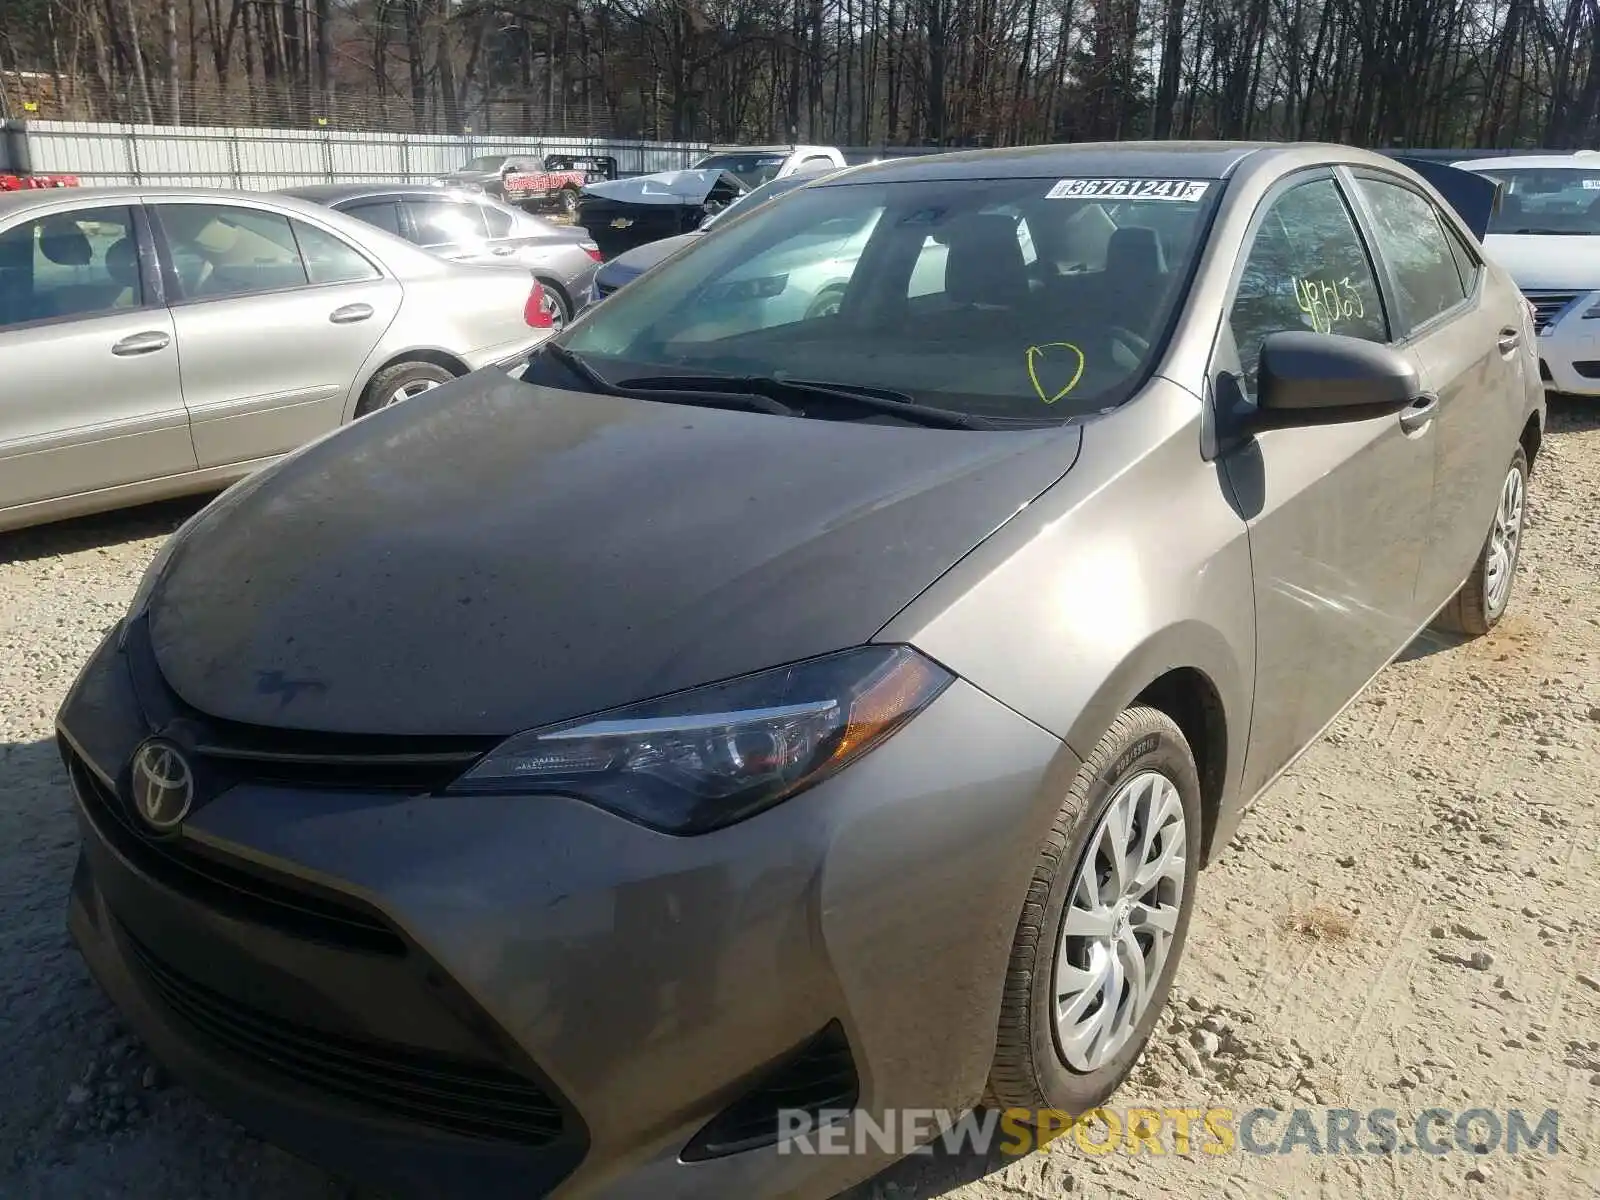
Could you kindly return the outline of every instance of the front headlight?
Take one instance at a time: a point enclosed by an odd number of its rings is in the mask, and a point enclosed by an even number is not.
[[[908,646],[868,646],[516,735],[488,754],[451,787],[456,792],[537,792],[573,795],[657,830],[680,835],[704,833],[743,820],[825,779],[875,747],[933,701],[953,680],[949,673]]]

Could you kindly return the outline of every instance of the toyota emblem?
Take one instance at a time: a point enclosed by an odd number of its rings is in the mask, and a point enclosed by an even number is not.
[[[131,772],[131,788],[135,809],[141,820],[154,831],[166,833],[175,829],[189,813],[194,800],[195,782],[193,769],[178,747],[165,740],[153,739],[142,744],[134,755]]]

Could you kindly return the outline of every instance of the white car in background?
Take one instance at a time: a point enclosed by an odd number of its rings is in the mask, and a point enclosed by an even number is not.
[[[1454,167],[1491,176],[1503,186],[1498,209],[1490,219],[1484,241],[1489,254],[1508,270],[1534,308],[1541,376],[1548,390],[1600,396],[1600,153],[1586,151],[1565,155],[1497,157],[1456,162]]]

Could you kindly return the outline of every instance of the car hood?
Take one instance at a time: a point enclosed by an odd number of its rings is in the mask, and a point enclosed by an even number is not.
[[[486,370],[361,420],[232,489],[195,520],[149,602],[151,644],[166,681],[192,706],[215,717],[287,729],[390,734],[506,734],[862,643],[957,561],[1068,470],[1081,439],[1076,426],[1014,432],[973,432],[795,419],[551,390]]]
[[[603,285],[609,288],[616,288],[633,279],[702,236],[701,230],[669,237],[645,244],[620,255],[601,266],[597,274]]]
[[[1511,274],[1518,286],[1525,290],[1586,291],[1600,288],[1600,235],[1532,235],[1490,234],[1485,240],[1485,251]]]
[[[701,204],[719,183],[730,179],[740,192],[746,190],[737,178],[717,169],[689,170],[661,172],[623,179],[586,184],[583,190],[586,194],[619,203],[675,206]]]

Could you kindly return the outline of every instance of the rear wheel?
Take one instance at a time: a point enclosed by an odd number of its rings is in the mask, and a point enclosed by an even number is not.
[[[1519,447],[1507,469],[1488,535],[1471,574],[1458,592],[1435,618],[1434,627],[1448,632],[1477,636],[1485,634],[1497,624],[1508,608],[1519,558],[1525,518],[1528,466],[1524,451]]]
[[[559,206],[562,213],[569,218],[575,218],[578,210],[579,202],[579,192],[575,189],[570,187],[562,189],[559,199]]]
[[[369,384],[355,413],[359,417],[419,395],[457,377],[452,371],[434,362],[414,360],[394,364],[379,372]]]
[[[1168,994],[1188,929],[1199,862],[1200,788],[1192,752],[1176,724],[1161,711],[1142,706],[1124,710],[1084,762],[1041,848],[1015,938],[1006,978],[988,1097],[999,1106],[1079,1114],[1103,1102],[1125,1079],[1152,1034]]]

